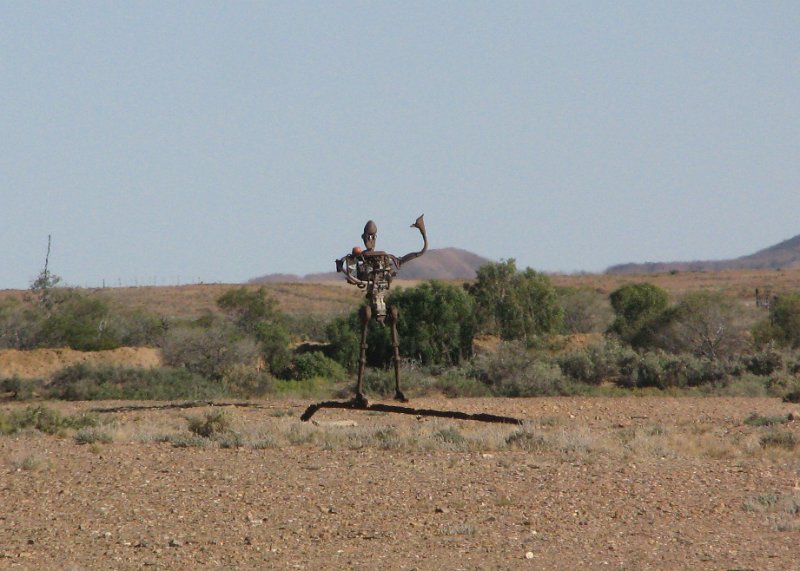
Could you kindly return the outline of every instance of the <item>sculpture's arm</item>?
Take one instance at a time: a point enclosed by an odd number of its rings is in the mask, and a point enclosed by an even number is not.
[[[365,288],[367,284],[356,277],[354,273],[356,266],[355,260],[352,255],[347,255],[339,259],[335,260],[337,272],[344,273],[347,282],[360,288]]]
[[[411,260],[421,256],[425,253],[428,247],[428,241],[424,221],[424,215],[420,215],[416,220],[414,224],[411,225],[412,229],[414,227],[418,228],[422,236],[424,244],[421,251],[409,253],[401,257],[398,261],[398,267],[403,264]]]

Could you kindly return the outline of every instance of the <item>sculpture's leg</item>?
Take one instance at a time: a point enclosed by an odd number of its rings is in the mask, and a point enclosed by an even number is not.
[[[391,329],[394,368],[395,374],[395,383],[396,387],[395,400],[402,402],[408,402],[408,399],[405,397],[400,388],[400,366],[399,343],[397,328],[397,324],[399,316],[398,308],[391,306],[388,313]]]
[[[368,403],[363,394],[362,388],[366,362],[367,336],[369,323],[372,316],[372,310],[369,304],[361,307],[359,314],[360,316],[362,329],[361,334],[360,355],[359,359],[356,392],[354,402],[357,406],[361,406],[366,407]]]

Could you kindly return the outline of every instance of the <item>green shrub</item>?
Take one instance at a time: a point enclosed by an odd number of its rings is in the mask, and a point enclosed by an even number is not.
[[[496,353],[484,356],[476,362],[476,377],[490,387],[493,393],[501,396],[516,397],[549,396],[576,394],[579,385],[571,383],[562,373],[558,365],[542,358],[526,348],[522,342],[508,342],[501,344]]]
[[[284,315],[283,323],[291,338],[306,342],[311,342],[322,343],[326,341],[326,328],[332,316],[326,317],[317,315],[300,313]]]
[[[187,417],[189,431],[196,435],[206,438],[210,438],[214,436],[229,430],[232,423],[232,416],[228,411],[217,409],[205,413],[202,417],[198,416],[193,416]]]
[[[140,309],[112,312],[111,324],[121,345],[134,347],[147,346],[153,347],[162,345],[170,326],[169,322],[165,318]]]
[[[209,379],[218,380],[222,379],[226,371],[235,365],[241,364],[256,367],[259,355],[259,347],[255,340],[245,336],[231,325],[212,319],[210,324],[196,325],[192,327],[181,327],[170,329],[165,340],[162,350],[166,365],[185,369]]]
[[[266,395],[274,390],[274,380],[270,374],[266,371],[257,369],[251,366],[236,364],[226,370],[223,375],[222,382],[223,392],[228,395],[241,398],[256,397],[260,397]]]
[[[792,432],[776,430],[773,429],[760,437],[759,442],[762,447],[767,448],[771,447],[782,448],[788,450],[793,450],[797,447],[798,443],[797,437]]]
[[[782,346],[795,348],[800,347],[800,293],[780,296],[770,304],[768,326],[754,333],[760,333],[756,337],[760,337],[762,341],[773,340]]]
[[[365,372],[363,383],[364,393],[369,394],[378,395],[382,397],[392,397],[395,393],[395,378],[393,369],[370,369]]]
[[[558,364],[563,374],[576,381],[588,383],[595,379],[594,364],[587,350],[576,350],[560,355],[557,359]]]
[[[475,298],[478,321],[481,331],[498,335],[505,340],[523,340],[527,345],[537,337],[560,331],[563,323],[563,310],[559,302],[556,291],[548,277],[529,268],[521,272],[517,270],[515,260],[510,259],[496,263],[488,263],[478,269],[475,281],[469,288],[470,294]]]
[[[788,415],[776,415],[766,416],[753,412],[744,419],[744,424],[755,426],[772,426],[789,422],[789,418]]]
[[[768,376],[783,368],[783,359],[781,354],[774,350],[767,348],[767,349],[749,356],[744,359],[744,363],[747,371],[758,376]]]
[[[149,400],[202,399],[215,398],[224,394],[222,385],[203,378],[186,370],[166,368],[156,368],[152,369],[127,367],[104,364],[90,364],[80,363],[62,369],[54,375],[48,388],[48,397],[69,400]]]
[[[485,384],[475,378],[457,370],[453,370],[436,377],[431,388],[441,391],[446,396],[452,398],[457,398],[482,397],[491,395],[491,389]]]
[[[650,319],[642,332],[637,336],[638,346],[658,347],[671,353],[688,353],[714,361],[730,358],[741,353],[747,343],[745,332],[742,322],[742,308],[737,301],[719,292],[700,291],[687,294],[673,307],[660,313],[655,319]]]
[[[317,377],[325,378],[337,381],[345,378],[345,372],[343,367],[337,362],[318,351],[299,354],[294,358],[293,367],[293,377],[298,380],[302,380]]]
[[[401,354],[423,365],[457,365],[472,356],[472,344],[476,329],[474,310],[474,300],[463,288],[433,280],[408,289],[397,289],[390,295],[389,303],[397,308],[399,315],[398,329]]]
[[[17,401],[28,400],[32,398],[34,394],[43,384],[42,380],[23,379],[15,375],[13,377],[0,380],[0,393],[11,393],[10,398]]]
[[[203,448],[208,446],[210,442],[208,438],[192,434],[177,434],[169,437],[168,440],[174,448]]]
[[[593,289],[583,287],[581,288],[557,288],[559,302],[563,309],[563,330],[565,334],[588,333],[599,333],[605,331],[609,326],[612,320],[612,311],[605,297]]]
[[[84,427],[77,431],[73,438],[77,444],[109,443],[113,441],[111,434],[107,430],[94,426],[90,427]]]
[[[506,447],[515,448],[527,451],[540,451],[545,450],[548,446],[548,441],[544,435],[528,427],[524,427],[510,434],[505,440]]]
[[[465,445],[466,439],[457,428],[450,426],[435,431],[432,436],[436,440],[453,445]]]
[[[722,380],[704,385],[701,388],[704,393],[711,394],[718,396],[730,396],[761,397],[768,396],[767,382],[767,378],[747,373],[733,377],[726,377]]]
[[[400,355],[427,366],[436,365],[456,365],[472,356],[472,344],[475,333],[474,300],[461,288],[436,281],[430,281],[408,289],[397,289],[389,296],[388,303],[396,307],[399,313],[398,329]],[[330,323],[326,330],[329,346],[329,355],[351,373],[356,370],[360,353],[361,321],[359,309]],[[373,319],[369,324],[366,355],[367,363],[370,367],[383,367],[390,364],[394,355],[388,318],[383,327]]]
[[[25,429],[34,429],[47,434],[58,434],[67,429],[78,429],[96,426],[98,422],[97,416],[82,414],[66,417],[57,411],[40,405],[29,407],[21,411],[16,411],[6,415],[0,415],[0,434],[12,434]]]
[[[503,379],[496,386],[496,392],[502,396],[517,397],[550,396],[575,394],[575,389],[565,379],[557,365],[541,361],[537,361],[510,377]]]
[[[638,346],[643,346],[647,335],[649,325],[655,322],[668,307],[668,295],[666,291],[650,283],[625,284],[611,293],[609,299],[616,318],[608,329],[622,338]]]
[[[226,430],[214,436],[214,440],[218,443],[219,447],[225,449],[242,447],[246,444],[245,439],[241,433],[230,430]]]
[[[800,390],[796,390],[789,392],[783,396],[783,402],[796,403],[800,403]]]
[[[69,347],[76,350],[91,351],[113,349],[122,345],[116,331],[110,326],[112,314],[107,302],[101,297],[82,294],[75,290],[56,290],[57,294],[51,311],[47,312],[41,323],[37,342],[38,346],[57,347]]]

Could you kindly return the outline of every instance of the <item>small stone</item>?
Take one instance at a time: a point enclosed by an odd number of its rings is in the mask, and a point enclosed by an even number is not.
[[[174,538],[170,540],[168,545],[171,547],[180,547],[184,544],[179,540]]]
[[[525,553],[525,558],[529,560],[533,559],[534,557],[534,553],[530,551]]]
[[[449,513],[449,510],[446,508],[440,507],[436,507],[434,511],[436,512],[434,513],[440,513],[444,514]]]

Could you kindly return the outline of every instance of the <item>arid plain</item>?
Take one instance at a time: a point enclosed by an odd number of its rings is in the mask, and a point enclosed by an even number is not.
[[[50,434],[30,429],[0,438],[0,569],[614,569],[797,569],[800,565],[800,449],[800,405],[769,398],[648,396],[451,399],[433,396],[413,400],[413,406],[508,415],[525,421],[520,427],[359,411],[320,410],[309,424],[298,419],[312,399],[278,398],[191,408],[155,408],[165,403],[89,402],[1,403],[4,414],[20,414],[33,404],[75,420],[90,415],[98,424],[90,428],[63,427]],[[676,296],[693,289],[720,289],[747,302],[756,287],[777,292],[800,289],[799,270],[631,276],[553,276],[556,285],[585,285],[605,292],[630,281],[653,281]],[[131,288],[106,291],[111,299],[176,315],[201,315],[227,286],[200,285],[175,288]],[[284,309],[333,316],[358,304],[358,293],[335,285],[266,285]],[[224,429],[199,436],[197,426],[217,416],[226,420]],[[145,366],[150,356],[133,351],[120,362],[137,355]]]

